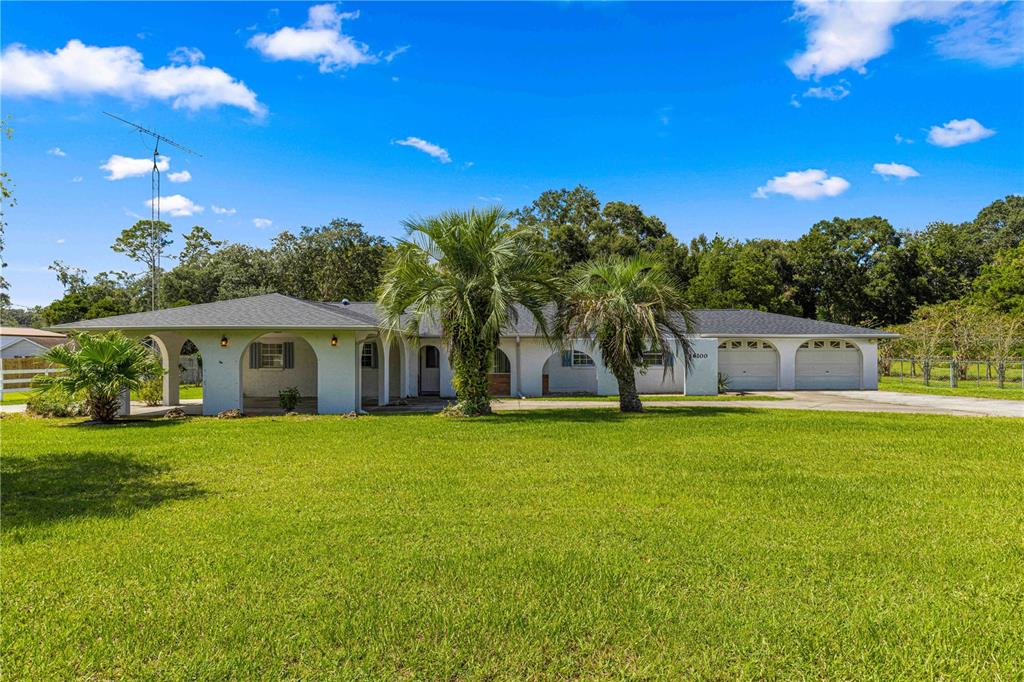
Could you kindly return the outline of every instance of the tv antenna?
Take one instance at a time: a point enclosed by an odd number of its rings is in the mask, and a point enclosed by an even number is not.
[[[151,173],[151,196],[150,241],[151,309],[156,310],[160,303],[159,290],[159,283],[162,249],[162,238],[157,229],[157,224],[160,220],[160,170],[158,165],[159,155],[159,146],[161,142],[194,156],[203,157],[200,153],[154,131],[134,123],[108,112],[103,111],[104,114],[133,128],[140,133],[152,137],[154,141],[152,156],[153,160],[153,165]]]

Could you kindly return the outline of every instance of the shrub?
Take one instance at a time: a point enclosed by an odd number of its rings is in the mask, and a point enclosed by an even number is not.
[[[41,417],[52,418],[58,418],[82,416],[87,414],[84,403],[80,398],[71,395],[64,391],[55,390],[46,392],[38,392],[29,397],[26,404],[26,411],[30,414]]]
[[[279,391],[279,405],[287,412],[293,412],[296,408],[301,397],[297,387],[290,387]]]
[[[717,388],[719,393],[724,393],[729,390],[729,386],[730,378],[726,375],[722,373],[718,373],[718,384]]]
[[[158,377],[154,377],[143,384],[138,391],[138,398],[148,406],[157,406],[161,404],[163,399],[163,385],[162,378]]]

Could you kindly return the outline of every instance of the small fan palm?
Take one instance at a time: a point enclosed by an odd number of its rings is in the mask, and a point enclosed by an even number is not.
[[[378,301],[384,316],[384,334],[402,333],[416,339],[421,322],[428,320],[439,322],[452,366],[458,413],[472,416],[491,412],[486,376],[501,332],[518,318],[519,305],[534,316],[546,334],[543,306],[551,300],[553,288],[542,261],[531,247],[532,228],[510,226],[508,213],[499,207],[465,212],[446,212],[434,217],[406,221],[407,237],[400,241],[378,291]]]
[[[643,409],[636,387],[635,371],[646,369],[644,354],[648,352],[672,353],[672,342],[678,343],[685,366],[689,367],[692,352],[688,337],[693,327],[692,319],[681,287],[660,261],[646,254],[629,258],[613,257],[579,264],[570,271],[563,282],[563,295],[556,316],[554,333],[565,346],[577,339],[586,339],[600,351],[604,363],[618,381],[621,412],[637,412]],[[675,371],[667,362],[664,371]]]
[[[63,392],[69,395],[83,397],[88,413],[93,420],[101,422],[113,421],[119,408],[121,392],[140,389],[148,381],[163,374],[163,370],[159,360],[148,348],[116,331],[100,335],[83,333],[74,337],[74,347],[67,345],[54,346],[44,354],[44,358],[64,368],[63,372],[38,378],[35,384],[44,391]]]

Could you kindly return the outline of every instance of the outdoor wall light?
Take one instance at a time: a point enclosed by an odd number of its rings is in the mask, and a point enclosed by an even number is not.
[[[333,334],[330,340],[330,344],[332,347],[337,346],[338,342],[337,336]]]
[[[222,336],[222,337],[220,341],[220,347],[225,348],[228,346],[228,339],[226,336]]]

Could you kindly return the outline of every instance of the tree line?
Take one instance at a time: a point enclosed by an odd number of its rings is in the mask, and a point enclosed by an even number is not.
[[[511,222],[523,227],[549,276],[562,276],[575,266],[603,256],[652,255],[680,283],[688,304],[695,308],[749,308],[857,325],[888,326],[910,323],[919,309],[951,302],[1024,315],[1024,197],[1012,195],[983,207],[974,219],[964,223],[934,222],[919,230],[898,230],[882,217],[822,219],[799,238],[741,240],[701,234],[687,242],[678,240],[659,217],[647,214],[637,205],[619,201],[601,202],[593,190],[580,187],[546,191],[528,205],[511,212]],[[392,241],[368,233],[360,223],[340,218],[325,225],[280,232],[266,248],[217,240],[206,227],[196,226],[181,236],[181,246],[160,278],[158,297],[163,308],[275,292],[310,300],[372,300],[396,249]],[[5,309],[3,322],[44,326],[149,309],[152,292],[147,272],[101,272],[90,280],[84,270],[56,261],[51,267],[66,292],[47,306],[28,310]],[[140,221],[122,232],[111,247],[147,268],[153,261],[153,248],[165,249],[173,244],[171,226]]]

